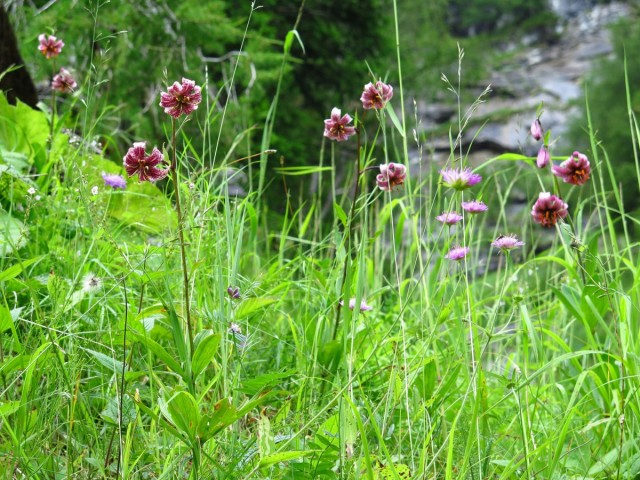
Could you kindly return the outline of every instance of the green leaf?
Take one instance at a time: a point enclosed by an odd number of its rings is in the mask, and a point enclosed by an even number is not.
[[[18,275],[23,271],[25,267],[29,266],[43,258],[43,255],[24,260],[6,269],[0,273],[0,282],[9,280],[14,278]]]
[[[276,453],[264,456],[260,460],[259,465],[262,469],[262,467],[268,467],[275,464],[289,461],[309,455],[315,454],[319,451],[315,450],[305,450],[303,451],[288,451]]]
[[[15,250],[22,248],[26,244],[28,232],[23,223],[19,220],[13,217],[6,212],[2,211],[0,214],[0,256],[7,256]]]
[[[348,227],[347,226],[347,216],[343,209],[342,208],[338,203],[334,203],[334,213],[336,217],[340,220],[344,228]]]
[[[385,109],[388,113],[391,120],[393,124],[403,138],[405,137],[405,133],[401,123],[396,114],[390,103],[387,103]]]
[[[141,334],[131,329],[130,333],[134,338],[137,341],[144,345],[149,350],[159,359],[164,362],[169,369],[177,373],[184,378],[186,374],[180,365],[160,344],[156,342],[147,335]]]
[[[159,399],[158,404],[163,415],[175,425],[176,429],[182,433],[193,442],[196,436],[196,432],[200,422],[200,417],[198,405],[193,396],[187,392],[183,391],[179,391],[171,396],[171,398],[165,402],[162,398]]]
[[[100,415],[106,421],[111,424],[118,425],[120,420],[118,404],[119,406],[119,397],[111,397],[106,406]],[[122,408],[122,427],[124,428],[135,420],[137,413],[133,399],[130,396],[125,394],[123,397]]]
[[[221,334],[216,334],[214,335],[212,330],[204,330],[197,335],[195,341],[196,346],[192,361],[192,366],[193,378],[196,379],[205,369],[212,360],[218,349],[221,339]]]
[[[278,299],[271,297],[256,297],[252,298],[249,298],[243,301],[236,311],[236,319],[241,319],[248,316],[265,307],[271,304],[276,302]]]
[[[89,349],[80,347],[85,351],[90,354],[103,366],[112,372],[122,372],[123,368],[123,362],[115,359],[105,354]]]
[[[252,378],[248,378],[244,380],[239,388],[240,391],[249,395],[255,395],[265,390],[271,389],[281,382],[282,380],[290,377],[295,374],[296,370],[292,369],[278,373],[270,373],[257,376]]]
[[[197,429],[198,435],[203,442],[204,442],[222,430],[236,421],[240,417],[237,410],[230,402],[229,398],[224,398],[216,403],[213,407],[212,411],[202,416]]]

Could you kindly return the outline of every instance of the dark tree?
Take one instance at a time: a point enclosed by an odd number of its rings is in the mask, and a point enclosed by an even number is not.
[[[18,66],[19,68],[7,73],[0,78],[0,90],[5,91],[9,102],[15,104],[17,99],[35,108],[38,101],[37,93],[33,82],[25,66],[19,51],[16,38],[10,23],[8,14],[1,3],[0,6],[0,75],[5,72],[12,66]]]

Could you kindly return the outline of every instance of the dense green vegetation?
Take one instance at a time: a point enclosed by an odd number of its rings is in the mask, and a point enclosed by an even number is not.
[[[445,164],[409,164],[409,142],[426,158],[429,151],[399,99],[424,87],[411,83],[435,67],[419,62],[405,31],[427,11],[436,29],[416,34],[416,41],[440,35],[443,42],[425,50],[429,59],[445,58],[454,41],[446,22],[449,2],[434,2],[424,11],[413,2],[371,2],[366,12],[359,1],[308,3],[297,23],[299,9],[275,2],[244,13],[230,2],[159,2],[106,4],[36,4],[13,12],[24,39],[24,57],[43,79],[69,63],[80,84],[71,91],[43,97],[42,110],[9,104],[0,92],[0,476],[11,479],[240,479],[636,479],[640,474],[640,342],[638,241],[616,225],[634,223],[617,193],[620,173],[598,142],[608,127],[587,122],[583,135],[587,157],[561,171],[536,167],[536,159],[509,152],[461,174],[468,161],[457,129],[450,130],[451,152]],[[52,25],[66,46],[48,60],[38,50],[37,35]],[[432,87],[467,111],[462,80]],[[205,68],[198,65],[198,44],[206,57],[241,51]],[[465,202],[480,198],[492,210],[471,214]],[[364,85],[379,77],[393,87],[371,91]],[[509,204],[510,191],[526,194],[526,205]],[[446,225],[435,217],[456,211],[457,223]],[[373,93],[380,93],[379,108],[366,109]],[[372,48],[366,35],[392,42]],[[400,39],[400,60],[394,60],[396,28]],[[156,183],[138,180],[149,173],[164,178]],[[363,30],[358,32],[350,22],[359,12]],[[638,166],[637,135],[629,142]],[[322,128],[333,106],[343,110],[337,114]],[[184,76],[196,83],[169,87]],[[194,48],[176,48],[187,37]],[[620,114],[635,121],[633,107]]]

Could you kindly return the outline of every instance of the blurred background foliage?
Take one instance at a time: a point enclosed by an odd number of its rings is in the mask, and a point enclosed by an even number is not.
[[[225,154],[234,147],[230,159],[257,153],[267,112],[276,94],[279,76],[283,74],[270,148],[278,150],[278,157],[270,165],[316,165],[322,141],[323,120],[334,106],[354,115],[363,85],[375,77],[385,79],[397,88],[398,82],[392,0],[324,0],[290,1],[266,0],[256,3],[234,0],[145,0],[140,2],[84,0],[33,1],[5,0],[28,68],[41,89],[41,98],[46,105],[51,66],[37,50],[37,35],[43,32],[53,32],[67,43],[57,65],[72,68],[82,86],[67,125],[80,134],[99,137],[106,147],[106,154],[118,164],[131,142],[143,139],[155,144],[166,142],[168,122],[158,104],[160,92],[184,75],[200,84],[208,83],[209,118],[205,104],[184,128],[195,149],[214,161],[211,151],[202,150],[215,143],[226,104],[220,149]],[[463,86],[480,82],[500,55],[498,47],[530,33],[553,42],[556,19],[545,0],[397,0],[405,99],[432,100],[445,90],[440,78],[442,72],[455,79],[459,44],[465,49]],[[609,68],[600,69],[608,74],[595,75],[590,85],[593,116],[599,123],[625,122],[624,103],[622,72],[612,76]],[[600,131],[613,158],[629,158],[628,125]],[[621,58],[623,38],[630,53],[640,42],[637,26],[631,23],[616,28],[616,51]],[[305,50],[295,40],[290,55],[283,64],[283,45],[286,33],[296,27]],[[640,69],[633,55],[628,55],[630,80],[637,82]],[[210,143],[203,142],[206,119],[210,125]],[[340,149],[343,156],[353,153],[347,148]]]

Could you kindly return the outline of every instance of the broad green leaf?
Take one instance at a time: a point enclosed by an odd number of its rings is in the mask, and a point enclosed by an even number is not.
[[[100,414],[103,419],[111,424],[118,425],[120,421],[119,402],[119,397],[111,397],[106,406]],[[134,401],[130,396],[125,394],[123,397],[122,408],[122,427],[125,428],[130,423],[135,420],[137,414]]]
[[[347,226],[347,216],[343,209],[339,204],[334,202],[334,212],[335,216],[339,219],[345,229]]]
[[[134,338],[134,339],[142,344],[164,363],[169,369],[179,374],[184,378],[185,372],[178,362],[169,354],[163,346],[156,342],[147,335],[144,335],[132,330],[130,333]]]
[[[43,258],[43,255],[34,257],[20,262],[15,264],[1,272],[0,273],[0,282],[9,280],[14,278],[18,275],[23,271],[25,267],[29,266]]]
[[[249,298],[243,301],[238,308],[236,312],[236,319],[241,319],[248,316],[265,307],[275,302],[279,299],[271,297],[255,297],[253,298]]]
[[[85,351],[90,354],[103,366],[112,372],[122,372],[123,368],[123,362],[115,359],[103,353],[99,352],[89,349],[80,347]]]
[[[218,349],[221,338],[221,334],[213,334],[212,330],[204,330],[198,334],[194,342],[196,345],[194,354],[192,360],[192,366],[193,378],[196,379],[205,369],[212,360]]]
[[[260,459],[259,466],[262,467],[268,467],[275,464],[289,461],[309,455],[313,455],[319,451],[313,450],[305,450],[303,451],[288,451],[276,453],[265,456]]]
[[[401,136],[404,138],[405,136],[404,130],[393,108],[390,103],[387,103],[387,104],[385,108],[386,112],[388,112],[390,118],[393,124]]]
[[[211,411],[203,415],[198,426],[197,432],[200,439],[204,442],[222,430],[236,421],[240,417],[237,410],[230,402],[229,398],[224,398],[216,403],[211,410]]]
[[[22,248],[26,244],[28,231],[23,223],[19,220],[13,217],[6,212],[0,211],[0,256],[6,256],[15,250]]]
[[[248,378],[244,380],[239,388],[240,391],[249,395],[255,395],[265,390],[271,389],[277,385],[283,380],[290,377],[297,372],[293,369],[278,373],[270,373]]]
[[[183,391],[179,391],[170,397],[166,402],[161,398],[157,401],[164,416],[174,424],[176,428],[192,441],[195,439],[197,428],[200,422],[200,417],[198,405],[193,396],[187,392]]]

